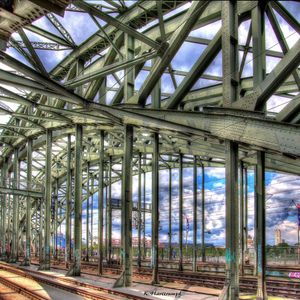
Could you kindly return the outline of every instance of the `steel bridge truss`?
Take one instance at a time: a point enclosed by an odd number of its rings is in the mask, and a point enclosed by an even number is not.
[[[103,259],[111,260],[112,242],[112,212],[114,208],[111,192],[111,183],[122,181],[121,201],[122,235],[121,247],[123,272],[116,285],[130,286],[132,278],[132,210],[137,210],[139,265],[141,260],[143,234],[141,224],[145,223],[145,211],[152,210],[152,231],[153,283],[159,282],[158,258],[159,206],[159,169],[179,168],[179,270],[183,269],[183,167],[193,167],[195,188],[198,167],[204,173],[206,167],[226,166],[226,283],[220,299],[239,299],[239,256],[243,268],[247,241],[244,183],[247,169],[254,167],[256,179],[256,232],[258,299],[266,298],[265,273],[265,168],[300,175],[300,100],[299,96],[300,28],[297,18],[280,1],[138,1],[128,8],[125,1],[102,1],[99,5],[77,0],[68,5],[67,1],[28,1],[39,12],[33,16],[23,0],[14,8],[9,5],[1,9],[0,32],[0,64],[5,67],[0,69],[0,114],[11,118],[0,124],[1,210],[1,256],[15,262],[20,252],[24,231],[26,243],[24,264],[30,264],[32,242],[40,252],[41,269],[50,269],[51,246],[56,257],[56,240],[51,244],[51,235],[57,235],[57,229],[64,222],[66,230],[66,262],[73,261],[68,274],[80,276],[82,244],[82,203],[86,201],[87,216],[86,241],[92,245],[93,237],[89,236],[92,226],[93,207],[89,207],[91,198],[98,192],[98,243],[99,275],[103,270]],[[63,15],[65,11],[87,15],[99,29],[82,43],[78,45],[54,13]],[[195,53],[198,58],[188,72],[174,67],[174,58],[185,44],[201,45],[204,49],[200,55]],[[67,50],[71,52],[48,72],[38,51]],[[196,36],[195,32],[220,20],[222,25],[210,39]],[[152,171],[152,205],[146,209],[145,196],[145,175]],[[270,24],[280,49],[266,49],[266,21]],[[20,184],[22,180],[32,187],[34,182],[43,185],[43,197],[22,191]],[[281,19],[290,27],[295,38],[294,44],[290,47],[281,27]],[[31,24],[43,14],[56,32]],[[132,175],[138,175],[138,203],[132,204]],[[239,43],[239,28],[250,21],[246,40]],[[197,263],[197,233],[195,229],[194,236],[193,269]],[[242,76],[251,56],[253,77]],[[276,59],[279,63],[269,72],[265,72],[268,59]],[[270,107],[272,97],[281,98],[276,114]],[[194,193],[193,222],[197,225],[197,193]],[[202,192],[202,242],[204,246],[204,192]],[[172,92],[167,92],[164,86],[166,77],[170,78]],[[106,246],[103,238],[104,209],[106,213]],[[206,70],[214,64],[219,68],[216,76]],[[137,86],[136,78],[142,74],[147,74],[145,80]],[[172,242],[171,223],[169,219],[169,248]],[[14,50],[15,56],[8,54],[6,48]],[[192,88],[199,82],[204,84],[202,88]],[[8,104],[20,104],[15,111]],[[216,65],[221,52],[222,64]],[[10,188],[6,186],[7,179],[13,184]],[[112,77],[115,82],[113,86],[108,85]],[[74,242],[71,250],[71,228]],[[33,40],[32,35],[45,39]],[[18,32],[18,38],[10,35],[14,32]],[[202,261],[206,253],[202,248]],[[239,246],[239,234],[243,240]],[[6,252],[8,243],[12,247]]]

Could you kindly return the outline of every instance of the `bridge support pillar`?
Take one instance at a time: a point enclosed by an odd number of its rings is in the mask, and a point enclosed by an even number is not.
[[[51,180],[52,162],[52,131],[47,129],[46,134],[46,151],[45,174],[45,208],[44,212],[45,214],[45,219],[44,224],[45,230],[43,254],[43,260],[40,266],[40,270],[50,270],[50,240],[51,230],[50,226],[51,218],[51,206],[52,184]]]
[[[239,205],[240,225],[240,271],[240,275],[244,275],[245,255],[245,245],[244,226],[245,221],[244,216],[245,209],[244,208],[245,203],[244,202],[244,172],[243,163],[244,162],[240,161],[240,179],[239,183],[240,189],[239,188],[240,193],[239,200]]]
[[[31,255],[31,198],[27,196],[26,207],[26,241],[25,258],[23,264],[24,266],[28,266],[30,265]],[[28,139],[27,146],[27,184],[30,190],[32,188],[32,139]]]
[[[194,156],[193,175],[193,272],[196,272],[197,270],[197,206],[198,208],[197,201],[197,160],[196,156]]]
[[[226,141],[226,212],[226,270],[225,285],[223,290],[219,299],[234,300],[239,299],[239,274],[238,270],[239,262],[239,229],[238,206],[238,144],[231,141]]]
[[[146,257],[147,252],[146,247],[146,212],[144,209],[143,215],[143,222],[144,226],[143,231],[143,259],[147,258]],[[146,206],[146,173],[144,170],[143,175],[143,203],[145,209]],[[145,166],[147,161],[146,158],[146,153],[144,156],[144,164]]]
[[[138,266],[140,269],[141,265],[141,259],[142,255],[141,250],[141,227],[142,223],[141,212],[141,199],[142,195],[141,176],[142,169],[141,168],[142,158],[142,154],[140,153],[139,153],[138,160]],[[145,206],[144,209],[145,211]]]
[[[238,181],[238,144],[232,141],[225,140],[226,182],[226,258],[226,270],[225,285],[219,299],[226,300],[239,300],[239,216]],[[238,59],[238,25],[237,0],[231,0],[229,1],[222,1],[222,50],[223,72],[224,79],[223,82],[223,103],[224,107],[231,107],[234,102],[238,100],[239,81],[238,72],[239,68]]]
[[[206,260],[205,240],[205,168],[203,164],[202,163],[201,172],[202,179],[201,184],[201,220],[202,224],[201,237],[201,252],[202,262],[205,262]]]
[[[113,162],[112,160],[112,156],[110,156],[109,159],[109,166],[108,173],[109,179],[107,205],[107,237],[108,249],[107,258],[108,264],[111,264],[112,252],[112,186],[112,166]]]
[[[266,273],[265,275],[266,267],[266,248],[265,219],[265,153],[261,151],[257,151],[257,163],[255,175],[256,182],[255,187],[255,194],[256,198],[255,209],[255,216],[256,220],[255,224],[256,226],[255,235],[255,241],[257,261],[257,280],[258,278],[257,287],[257,297],[256,299],[260,300],[267,299],[266,284]]]
[[[158,254],[159,249],[158,245],[159,239],[159,135],[156,131],[153,135],[153,145],[152,168],[152,284],[159,284],[158,271],[158,262],[159,252]]]
[[[104,172],[104,132],[100,130],[100,142],[99,157],[99,167],[98,188],[98,275],[102,275],[103,273],[103,267],[102,263],[103,259],[103,227],[103,200],[104,180],[103,176]]]
[[[171,262],[172,258],[172,169],[170,165],[169,168],[169,185],[168,190],[169,196],[168,194],[169,206],[169,213],[168,218],[169,226],[168,224],[169,230],[169,240],[168,244],[169,252],[169,259]],[[172,157],[170,155],[170,161]]]
[[[19,230],[19,196],[17,195],[13,195],[13,220],[12,237],[12,241],[11,256],[9,261],[13,263],[16,263],[18,259],[18,252]],[[14,149],[13,171],[14,176],[13,177],[13,186],[16,190],[19,186],[19,160],[18,155],[19,157],[19,152],[17,148]]]
[[[182,153],[179,153],[179,271],[183,271],[183,157]]]
[[[1,260],[5,260],[7,258],[6,247],[6,242],[8,242],[7,238],[6,240],[6,235],[7,225],[6,227],[7,221],[6,223],[7,217],[7,204],[6,206],[7,198],[7,194],[6,196],[3,192],[1,200],[2,200],[1,206],[2,206],[1,214],[2,212],[1,225],[2,232],[1,239]],[[4,186],[6,185],[7,177],[7,169],[8,167],[7,160],[4,160],[3,165],[1,171],[1,177],[2,185]]]
[[[122,174],[122,220],[121,233],[122,231],[121,246],[122,263],[123,270],[121,275],[113,287],[126,287],[131,286],[132,280],[132,165],[133,143],[133,126],[129,125],[125,125],[124,131],[125,133],[124,148],[124,152]]]
[[[65,259],[66,267],[68,267],[71,259],[71,212],[72,190],[72,182],[71,161],[72,157],[71,142],[71,134],[68,134],[67,141],[67,163],[66,194],[66,209],[65,213],[66,225],[65,232],[66,238],[65,255]]]
[[[74,233],[74,263],[69,270],[67,274],[71,276],[81,276],[81,260],[82,238],[82,144],[83,130],[82,125],[76,124],[75,129],[75,171],[74,176],[75,180],[74,189]]]
[[[86,169],[87,175],[87,180],[86,191],[87,195],[86,204],[86,254],[85,259],[88,263],[89,259],[89,250],[90,252],[89,245],[89,219],[90,201],[90,173],[90,164],[91,163],[87,162],[87,171]],[[88,144],[88,148],[87,150],[89,155],[90,150]]]

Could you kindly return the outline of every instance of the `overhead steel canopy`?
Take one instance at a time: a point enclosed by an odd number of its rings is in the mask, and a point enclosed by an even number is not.
[[[5,43],[10,37],[12,33],[17,31],[41,17],[48,13],[53,12],[62,16],[64,15],[64,11],[66,7],[70,1],[66,0],[53,0],[49,1],[35,0],[23,0],[21,1],[11,0],[0,1],[0,45],[2,49],[5,47]]]
[[[106,157],[113,156],[115,166],[121,165],[119,159],[124,156],[124,125],[134,125],[133,153],[153,153],[152,133],[159,133],[159,147],[161,155],[168,155],[170,159],[159,159],[160,168],[178,167],[178,152],[189,158],[195,156],[206,166],[219,166],[225,163],[225,141],[239,142],[239,158],[246,165],[256,165],[255,151],[266,151],[266,168],[296,174],[300,174],[299,51],[299,26],[297,10],[291,11],[288,2],[271,1],[265,8],[267,22],[261,23],[256,1],[237,1],[238,40],[231,36],[232,44],[228,44],[226,38],[231,32],[227,27],[221,26],[222,1],[133,1],[74,1],[70,4],[66,1],[25,1],[5,1],[0,10],[0,37],[1,41],[0,64],[0,165],[7,161],[11,169],[13,154],[17,148],[21,166],[26,163],[27,142],[32,140],[32,178],[41,184],[45,178],[46,150],[46,132],[52,131],[52,150],[51,173],[53,184],[57,178],[59,186],[63,187],[68,179],[68,142],[71,136],[70,150],[75,150],[75,125],[83,125],[83,167],[97,165],[101,143],[100,132],[104,132],[104,152]],[[238,94],[231,99],[224,99],[224,89],[237,85]],[[240,61],[237,65],[230,56],[233,50],[239,52]],[[150,162],[146,160],[143,166],[144,171],[150,171],[152,167]],[[121,179],[120,175],[116,169],[112,181]],[[26,177],[25,169],[21,167],[20,175]],[[135,175],[137,159],[133,160]],[[92,177],[99,177],[96,169]],[[259,37],[268,35],[266,41]]]

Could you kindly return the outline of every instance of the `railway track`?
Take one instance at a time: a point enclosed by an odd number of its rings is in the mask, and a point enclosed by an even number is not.
[[[5,278],[1,273],[0,278],[0,283],[14,291],[24,296],[29,299],[38,300],[49,300],[49,298],[44,296],[40,295],[34,291],[31,290],[31,289],[17,283],[11,280],[9,280],[7,274],[16,274],[12,272],[6,272],[5,274]]]
[[[159,269],[159,277],[161,281],[170,282],[174,282],[205,287],[221,290],[224,286],[225,276],[221,274],[204,273],[184,271],[185,272],[174,271],[166,269]],[[275,278],[267,278],[267,291],[269,295],[300,299],[300,280],[282,280]],[[240,277],[240,292],[247,293],[256,294],[257,288],[257,279],[252,276]],[[134,279],[137,283],[141,279],[149,279],[150,282],[152,272],[150,268],[139,268],[141,269],[134,268],[133,275],[134,273]],[[83,273],[97,275],[97,264],[82,262],[82,267]],[[120,269],[116,266],[112,267],[108,267],[104,268],[106,275],[111,274],[120,274]]]
[[[219,274],[192,272],[186,271],[182,272],[161,268],[159,271],[159,277],[161,281],[168,282],[174,282],[211,288],[216,289],[222,289],[224,285],[225,277],[223,274]],[[269,295],[300,299],[300,280],[289,280],[273,278],[267,278],[267,291]],[[244,276],[240,278],[240,292],[247,293],[256,294],[257,286],[257,279],[252,276]],[[152,272],[150,268],[134,268],[133,272],[134,276],[134,281],[138,282],[145,279],[150,281]],[[82,273],[84,274],[97,275],[97,264],[94,263],[82,262]],[[121,270],[118,266],[104,267],[105,275],[115,275],[120,274]],[[53,268],[65,270],[65,265],[54,265]]]
[[[75,294],[82,296],[87,299],[102,300],[118,300],[129,299],[144,300],[148,298],[142,296],[130,294],[124,292],[98,286],[64,277],[62,278],[55,275],[42,273],[39,271],[31,270],[20,267],[13,267],[9,265],[4,263],[0,263],[0,269],[7,271],[14,274],[35,280],[39,283],[43,283]],[[2,283],[21,293],[27,293],[27,296],[31,299],[49,300],[49,298],[34,298],[36,295],[30,295],[24,288],[17,285],[17,284],[9,286],[9,282],[4,282]]]

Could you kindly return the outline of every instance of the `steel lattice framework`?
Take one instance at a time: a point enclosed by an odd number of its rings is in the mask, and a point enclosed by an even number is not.
[[[181,178],[183,166],[226,166],[226,217],[227,277],[226,285],[221,298],[238,299],[238,238],[239,234],[238,207],[238,171],[253,165],[256,169],[257,218],[258,272],[258,295],[265,294],[264,225],[264,168],[300,175],[300,100],[299,96],[300,26],[297,17],[278,1],[137,1],[130,6],[124,1],[61,1],[20,0],[17,4],[6,0],[0,9],[0,64],[6,67],[0,70],[0,114],[10,116],[9,122],[0,122],[1,180],[2,204],[1,211],[2,255],[7,241],[12,240],[11,260],[17,260],[20,235],[26,230],[26,261],[30,261],[30,237],[37,243],[38,234],[42,234],[43,253],[41,253],[42,268],[50,269],[50,234],[62,221],[66,220],[66,234],[69,245],[71,214],[74,209],[75,233],[73,261],[70,274],[79,275],[81,254],[81,203],[99,190],[99,228],[103,227],[103,190],[114,182],[122,179],[122,242],[124,272],[118,283],[130,285],[132,263],[131,236],[132,192],[130,187],[133,174],[152,171],[152,226],[153,283],[158,282],[158,169],[179,167]],[[78,46],[55,14],[63,15],[65,11],[88,15],[99,29]],[[176,69],[172,62],[184,43],[199,45],[205,48],[188,72]],[[38,53],[44,50],[70,50],[69,54],[48,72]],[[196,37],[190,33],[220,20],[223,24],[211,39]],[[266,20],[270,23],[281,50],[267,49],[265,43]],[[295,31],[296,41],[290,48],[280,25],[279,17]],[[43,15],[56,29],[56,34],[31,23]],[[269,99],[277,95],[286,105],[275,113],[268,109]],[[240,25],[251,20],[245,43],[239,42],[238,31]],[[213,75],[207,71],[221,52],[222,58],[219,75]],[[253,77],[243,77],[247,57],[252,57]],[[99,229],[99,272],[102,273],[103,237]],[[266,60],[275,57],[279,62],[270,72],[266,73]],[[171,79],[173,92],[162,91],[165,76]],[[148,75],[138,89],[134,80],[142,73]],[[28,31],[48,41],[31,40],[28,36]],[[212,82],[199,89],[192,88],[199,82]],[[71,258],[71,249],[67,247],[66,260]],[[12,48],[15,52],[14,58],[5,51]],[[15,111],[7,103],[20,104]],[[12,228],[6,216],[8,210],[12,219]],[[114,79],[114,86],[108,86],[109,77]],[[141,200],[137,209],[141,218]],[[183,256],[181,252],[179,265],[181,269]],[[111,233],[111,212],[108,218]],[[19,40],[11,35],[17,31]],[[180,211],[182,216],[182,187]],[[54,212],[55,217],[51,216],[51,204]],[[181,216],[179,231],[183,228]],[[178,239],[182,246],[182,233]]]

